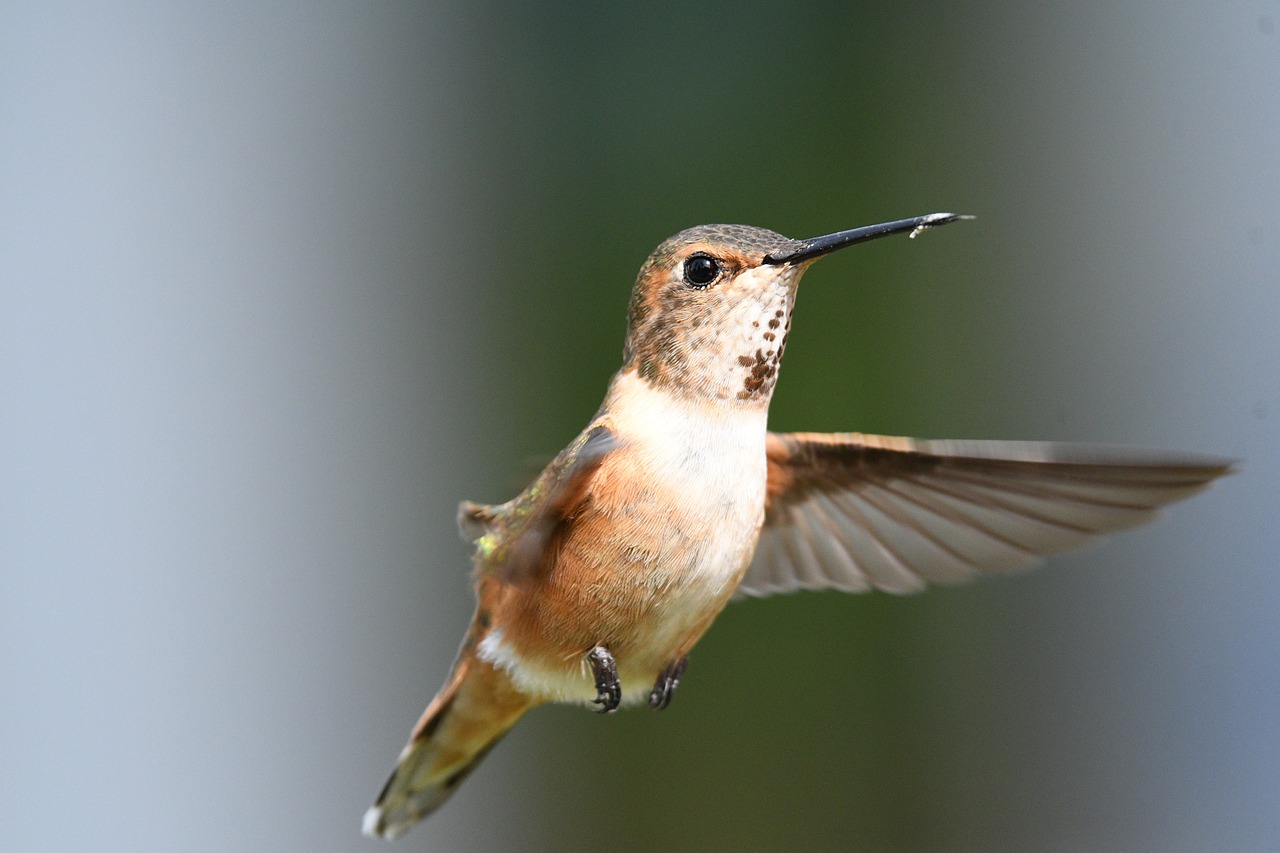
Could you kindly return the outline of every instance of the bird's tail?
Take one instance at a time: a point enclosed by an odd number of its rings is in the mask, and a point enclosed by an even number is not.
[[[443,804],[470,772],[533,703],[529,698],[515,689],[505,673],[473,657],[465,656],[456,666],[449,680],[423,714],[401,754],[396,767],[375,804],[365,815],[363,828],[365,835],[395,839]]]

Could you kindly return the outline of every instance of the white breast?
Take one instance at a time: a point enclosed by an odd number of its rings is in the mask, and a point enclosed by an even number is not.
[[[643,459],[653,481],[668,484],[665,499],[670,501],[668,523],[714,531],[692,555],[688,571],[707,586],[718,587],[735,580],[752,549],[763,515],[767,470],[765,447],[767,410],[762,407],[746,407],[725,403],[692,402],[653,388],[633,374],[625,374],[614,380],[609,409],[618,437]]]

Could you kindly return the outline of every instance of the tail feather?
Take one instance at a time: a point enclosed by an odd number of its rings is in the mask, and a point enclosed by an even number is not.
[[[506,674],[481,661],[467,657],[459,663],[449,681],[424,712],[376,803],[364,816],[363,832],[370,837],[397,838],[444,803],[460,784],[533,703],[512,686]]]

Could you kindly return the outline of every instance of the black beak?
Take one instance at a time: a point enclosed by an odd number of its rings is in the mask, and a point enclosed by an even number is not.
[[[772,252],[764,257],[762,264],[792,264],[810,260],[851,245],[907,231],[913,236],[921,231],[964,219],[972,219],[972,216],[949,213],[934,213],[922,216],[852,229],[796,242],[794,248]]]

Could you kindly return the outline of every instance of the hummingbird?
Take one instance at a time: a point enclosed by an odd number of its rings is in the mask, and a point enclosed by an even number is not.
[[[1199,492],[1233,466],[1220,458],[1056,443],[928,440],[861,434],[773,433],[767,429],[767,413],[787,341],[800,278],[813,261],[839,249],[894,234],[911,235],[969,217],[938,212],[796,241],[761,227],[704,224],[663,241],[642,266],[631,296],[623,362],[591,422],[518,497],[501,505],[460,504],[459,525],[472,545],[477,608],[450,675],[413,729],[390,778],[363,822],[366,835],[395,839],[443,804],[494,745],[531,707],[550,702],[577,703],[608,713],[633,702],[664,710],[673,699],[693,647],[731,599],[806,590],[916,592],[931,584],[956,584],[987,573],[1016,569],[1158,516],[1158,507]]]

